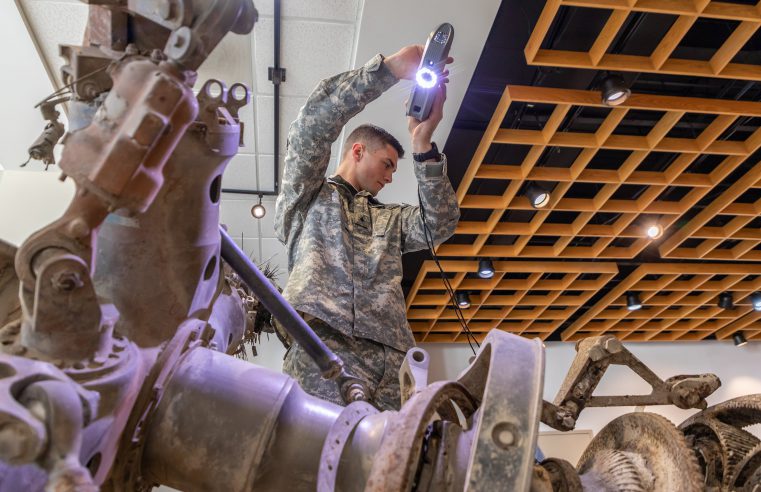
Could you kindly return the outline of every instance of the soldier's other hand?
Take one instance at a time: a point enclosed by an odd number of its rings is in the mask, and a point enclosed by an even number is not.
[[[447,89],[445,83],[448,79],[444,78],[435,89],[436,94],[429,117],[423,121],[418,120],[413,117],[408,117],[408,128],[412,138],[413,152],[423,152],[429,149],[433,133],[443,117],[443,108],[446,98]]]
[[[397,52],[385,58],[385,64],[396,78],[401,79],[414,80],[424,52],[424,45],[415,44],[404,47]],[[449,56],[445,64],[453,63],[453,58]]]

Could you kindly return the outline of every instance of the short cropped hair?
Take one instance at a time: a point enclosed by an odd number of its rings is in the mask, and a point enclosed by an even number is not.
[[[373,149],[379,148],[386,143],[391,146],[397,151],[399,160],[404,157],[404,149],[398,140],[388,132],[382,128],[371,124],[364,124],[359,126],[350,133],[345,142],[345,149],[344,154],[348,151],[354,143],[363,143]]]

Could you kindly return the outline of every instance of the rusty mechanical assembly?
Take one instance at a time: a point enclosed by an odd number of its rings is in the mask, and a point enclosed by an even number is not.
[[[707,404],[705,398],[718,389],[721,383],[718,377],[712,374],[685,376],[675,376],[664,381],[660,378],[631,353],[613,335],[586,338],[577,343],[577,355],[553,403],[545,401],[542,411],[542,422],[556,429],[565,431],[572,430],[575,426],[579,413],[586,407],[673,405],[683,409],[698,408],[706,408]],[[627,366],[651,386],[652,392],[648,395],[626,396],[593,396],[593,392],[611,364]]]
[[[29,161],[33,159],[42,161],[45,166],[46,171],[50,165],[55,164],[54,148],[64,134],[65,130],[64,125],[58,119],[61,113],[55,109],[55,105],[68,101],[70,97],[53,97],[38,104],[43,117],[48,122],[40,135],[32,144],[28,149],[29,159],[20,166],[25,167]]]
[[[557,429],[571,430],[585,406],[673,404],[681,408],[706,408],[705,398],[721,384],[714,374],[660,379],[610,336],[580,341],[576,359],[554,403],[543,402],[544,352],[541,343],[496,330],[487,336],[471,365],[455,380],[428,383],[429,355],[418,347],[409,351],[399,375],[403,405],[399,412],[380,412],[366,402],[369,390],[314,333],[271,283],[219,226],[221,183],[225,167],[243,143],[239,109],[250,102],[249,88],[212,79],[196,86],[197,68],[227,33],[249,33],[258,18],[252,0],[86,0],[90,10],[83,46],[62,46],[64,87],[39,105],[49,125],[29,153],[49,164],[62,131],[55,106],[66,101],[70,111],[60,167],[76,184],[76,194],[60,218],[29,237],[18,249],[0,241],[0,491],[146,491],[161,483],[185,491],[297,490],[460,491],[698,490],[703,484],[715,490],[756,490],[761,480],[761,445],[744,427],[761,422],[758,394],[704,409],[677,429],[661,417],[643,413],[628,414],[610,423],[592,442],[577,468],[558,458],[535,462],[539,420]],[[253,310],[272,313],[287,340],[301,344],[327,377],[336,379],[348,406],[342,407],[308,395],[289,377],[233,357],[251,331]],[[592,394],[610,364],[628,365],[654,388],[650,395],[597,397]]]
[[[708,490],[724,490],[753,491],[757,487],[761,488],[761,441],[744,428],[761,423],[761,395],[751,395],[733,399],[711,407],[689,418],[679,426],[693,448],[705,479],[705,485]]]

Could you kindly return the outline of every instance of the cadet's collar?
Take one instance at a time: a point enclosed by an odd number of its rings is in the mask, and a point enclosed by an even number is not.
[[[379,202],[368,192],[364,190],[358,191],[349,182],[339,175],[335,175],[328,178],[328,181],[335,183],[349,191],[352,197],[359,195],[366,196],[369,202],[373,204],[379,204]]]

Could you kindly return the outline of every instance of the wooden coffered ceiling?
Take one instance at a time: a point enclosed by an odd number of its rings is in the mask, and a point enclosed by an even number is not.
[[[456,191],[463,215],[454,236],[436,250],[451,289],[469,292],[472,303],[462,316],[478,339],[494,327],[532,338],[570,340],[607,333],[632,341],[678,341],[729,338],[739,330],[749,339],[761,339],[761,314],[751,308],[749,295],[761,289],[761,136],[761,101],[677,96],[637,90],[620,107],[603,106],[599,90],[507,84]],[[761,81],[761,66],[745,63],[743,48],[761,25],[761,7],[755,4],[692,0],[548,0],[535,22],[524,49],[527,64],[582,69],[627,71],[652,73],[687,85],[698,80],[677,74]],[[408,318],[417,340],[432,342],[467,342],[435,262],[424,261],[407,296]],[[569,9],[608,11],[599,33],[592,28],[586,51],[556,50],[546,36],[567,20]],[[633,15],[673,18],[652,52],[646,55],[621,54],[621,32]],[[704,19],[726,23],[726,34],[718,37],[704,59],[684,58],[679,44]],[[552,192],[549,206],[535,211],[525,195],[529,183]],[[480,257],[494,260],[495,277],[483,280],[474,274]],[[634,312],[626,309],[626,292],[638,292],[645,307]],[[732,292],[736,307],[724,310],[716,305],[720,293]],[[665,231],[661,238],[649,239],[645,230],[656,223]],[[556,19],[565,8],[566,19]]]
[[[761,76],[761,66],[734,60],[761,25],[761,4],[744,2],[723,2],[707,0],[548,0],[525,48],[525,55],[529,64],[561,67],[653,73],[749,80],[758,80]],[[601,9],[609,11],[609,17],[587,49],[583,51],[551,49],[542,49],[542,44],[553,21],[561,8],[582,9]],[[609,53],[609,48],[631,14],[645,13],[670,17],[674,21],[650,53],[637,55]],[[726,21],[728,35],[714,50],[708,60],[697,60],[675,56],[674,51],[697,22],[708,19]]]

